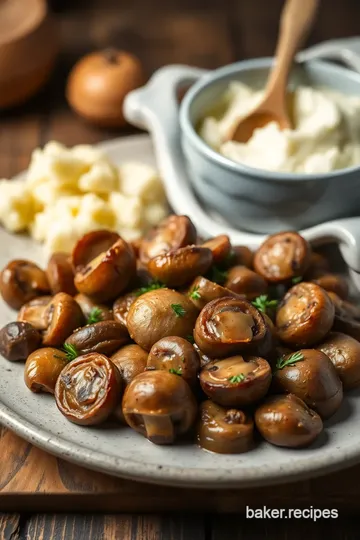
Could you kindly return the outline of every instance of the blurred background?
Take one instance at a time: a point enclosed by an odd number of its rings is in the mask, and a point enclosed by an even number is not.
[[[65,89],[68,73],[72,67],[84,54],[111,46],[134,53],[140,60],[147,77],[160,66],[171,63],[184,63],[213,68],[242,58],[271,55],[275,46],[279,16],[284,0],[47,0],[55,16],[60,35],[60,50],[50,80],[37,95],[23,105],[0,111],[0,176],[9,177],[26,166],[31,152],[34,147],[51,139],[56,139],[70,145],[82,142],[91,143],[136,131],[128,127],[114,130],[102,129],[87,124],[72,112],[65,98]],[[328,39],[359,34],[360,12],[360,0],[323,0],[309,44]],[[0,0],[0,8],[2,3],[16,0]],[[25,6],[29,0],[23,0]]]

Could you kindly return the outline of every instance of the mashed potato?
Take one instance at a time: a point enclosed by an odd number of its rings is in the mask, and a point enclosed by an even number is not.
[[[281,131],[275,121],[262,128],[256,129],[248,142],[244,144],[226,140],[228,134],[238,120],[250,113],[261,100],[263,92],[254,90],[240,82],[231,82],[224,98],[224,109],[220,115],[205,117],[198,133],[211,147],[232,160],[252,167],[281,172],[290,172],[314,174],[323,173],[360,164],[360,98],[342,95],[333,92],[302,86],[297,88],[292,95],[292,113],[295,129]]]

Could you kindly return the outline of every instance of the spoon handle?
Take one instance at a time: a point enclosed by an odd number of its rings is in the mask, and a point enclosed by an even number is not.
[[[280,33],[275,55],[276,59],[276,63],[269,78],[267,88],[269,95],[277,85],[281,86],[280,80],[285,87],[293,60],[296,53],[305,38],[313,23],[320,0],[287,0],[281,15],[280,26]]]

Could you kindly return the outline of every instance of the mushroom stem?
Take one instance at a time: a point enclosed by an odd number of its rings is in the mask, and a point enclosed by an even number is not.
[[[173,442],[175,438],[175,435],[173,423],[169,415],[144,415],[143,420],[147,436],[150,441],[156,444],[168,444]]]

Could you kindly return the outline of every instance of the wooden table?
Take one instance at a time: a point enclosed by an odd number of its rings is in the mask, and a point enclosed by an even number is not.
[[[320,479],[281,487],[241,491],[199,491],[149,486],[121,480],[94,473],[57,459],[35,448],[4,429],[0,441],[0,511],[7,512],[0,517],[0,539],[60,539],[193,540],[231,540],[251,538],[298,539],[323,537],[347,539],[359,538],[358,526],[348,516],[359,512],[360,467]],[[10,177],[26,167],[32,150],[50,139],[57,139],[69,145],[86,142],[91,143],[134,132],[131,128],[118,132],[110,132],[87,126],[72,114],[63,98],[66,74],[79,56],[91,50],[113,45],[132,51],[141,58],[148,74],[166,63],[185,63],[211,68],[243,58],[271,54],[275,45],[278,17],[283,0],[96,0],[54,0],[53,4],[61,7],[57,14],[61,27],[63,46],[55,74],[46,89],[28,104],[16,110],[2,114],[0,120],[0,176]],[[327,1],[323,3],[311,42],[355,34],[359,32],[360,6],[358,0]],[[280,521],[271,520],[261,521],[247,520],[241,515],[246,505],[257,507],[267,505],[275,508],[300,507],[339,508],[340,520],[323,520],[315,525],[311,520]],[[97,516],[93,512],[106,512]]]

